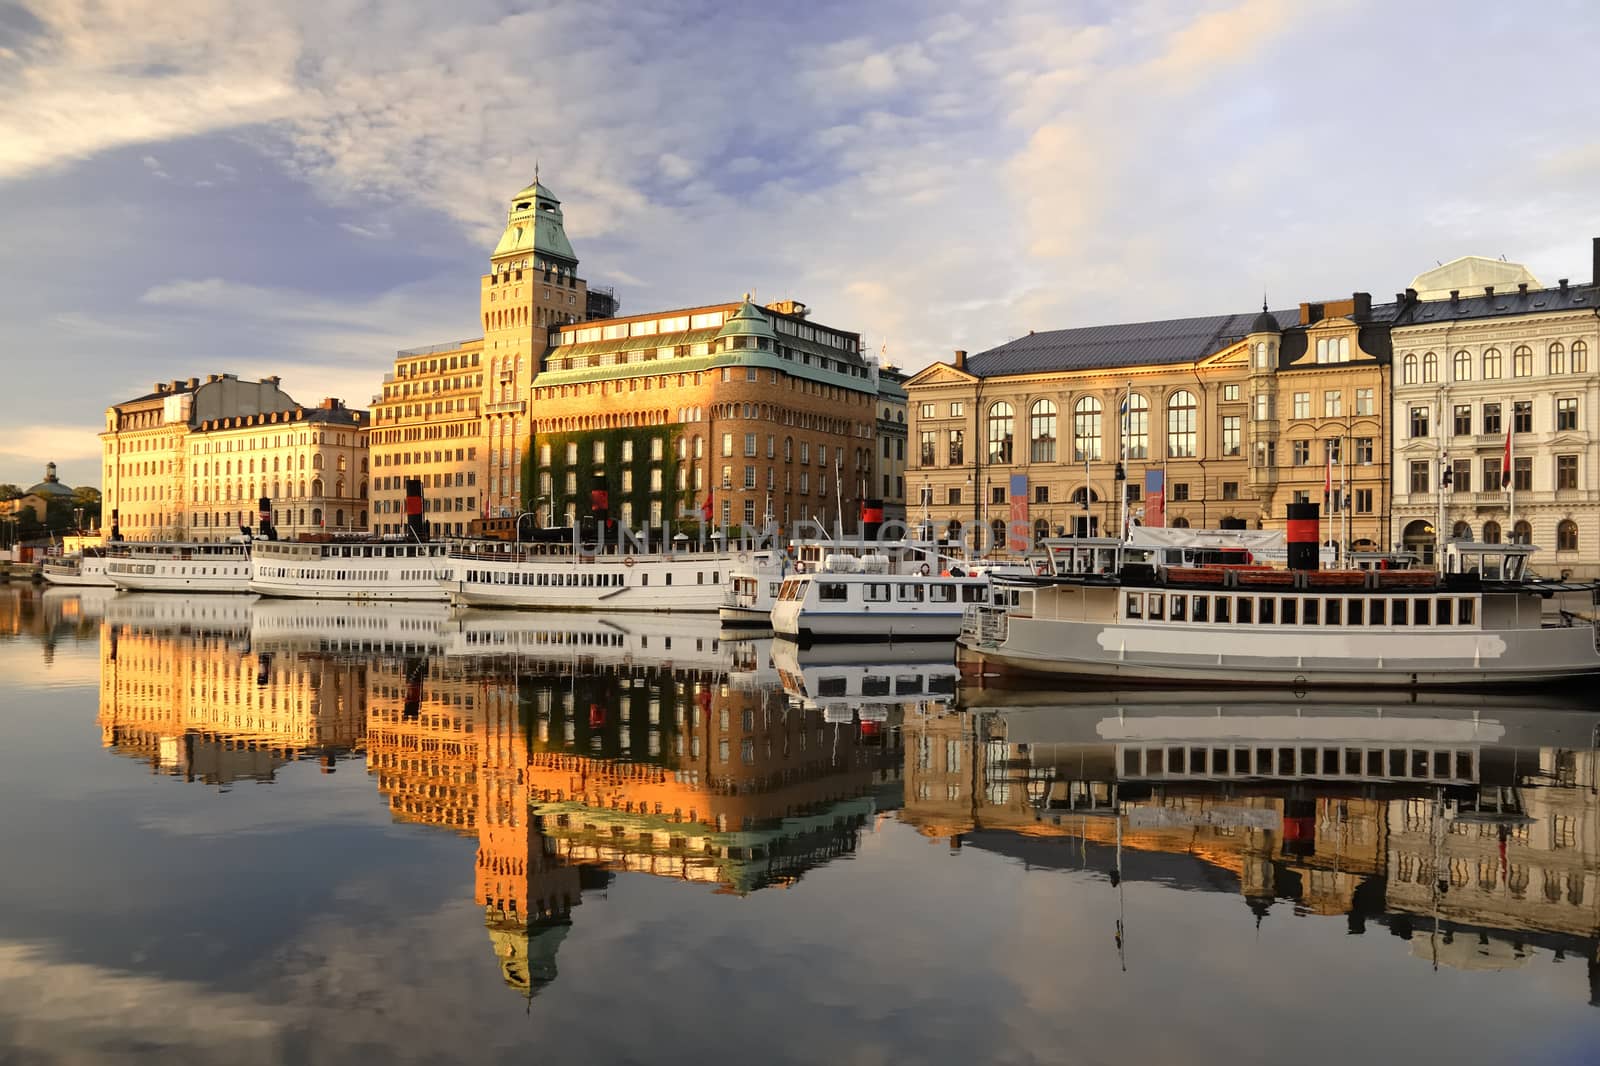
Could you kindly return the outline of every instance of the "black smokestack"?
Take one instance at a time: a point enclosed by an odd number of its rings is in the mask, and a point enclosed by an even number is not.
[[[277,534],[271,519],[271,502],[270,498],[263,496],[258,499],[258,532],[261,539],[272,541],[277,540]]]
[[[113,509],[111,513],[111,529],[110,540],[113,542],[120,542],[123,538],[120,530],[119,517],[119,510]]]
[[[862,540],[870,542],[878,540],[880,532],[884,519],[884,502],[880,499],[863,499],[860,508],[860,524]]]
[[[1287,504],[1287,565],[1290,570],[1307,570],[1314,571],[1319,569],[1319,505],[1312,502]]]
[[[424,515],[424,504],[422,492],[422,481],[418,478],[407,478],[404,483],[405,491],[405,509],[407,529],[411,537],[419,543],[428,541],[429,537],[427,520]]]

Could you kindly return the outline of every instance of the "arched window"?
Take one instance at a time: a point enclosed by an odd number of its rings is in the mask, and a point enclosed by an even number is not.
[[[299,458],[299,469],[304,470],[306,467],[306,458],[304,454],[301,454]]]
[[[273,470],[275,473],[280,471],[280,467],[281,457],[275,456],[273,460]]]
[[[342,473],[347,471],[347,459],[345,455],[342,454],[337,457],[337,471]]]
[[[1422,379],[1424,383],[1435,383],[1438,379],[1438,362],[1436,354],[1430,351],[1423,356],[1422,369]]]
[[[1473,539],[1472,528],[1469,523],[1462,521],[1457,521],[1452,528],[1452,538],[1456,540],[1465,541],[1470,541]]]
[[[1483,542],[1487,544],[1497,544],[1501,543],[1501,528],[1498,522],[1491,520],[1484,523],[1482,536]]]
[[[997,518],[991,521],[991,552],[1003,549],[1007,546],[1007,534],[1006,523],[1003,519]]]
[[[1048,521],[1043,518],[1038,518],[1034,520],[1033,529],[1033,536],[1035,543],[1035,547],[1038,547],[1039,543],[1049,536]]]
[[[1462,349],[1454,354],[1454,381],[1468,381],[1472,379],[1471,367],[1472,363],[1470,353]]]
[[[1403,371],[1402,380],[1403,384],[1416,384],[1418,380],[1418,360],[1416,354],[1407,354],[1404,358],[1402,363]]]
[[[1056,457],[1057,407],[1053,400],[1041,399],[1034,402],[1030,409],[1030,462],[1054,462]]]
[[[1080,486],[1073,491],[1070,499],[1072,504],[1081,508],[1101,501],[1098,495],[1091,487]]]
[[[1555,374],[1562,374],[1567,373],[1567,357],[1565,347],[1560,341],[1552,343],[1549,348],[1550,373]]]
[[[1126,455],[1128,459],[1147,459],[1149,452],[1149,400],[1141,394],[1134,393],[1127,397],[1127,409],[1123,419],[1124,427]]]
[[[1483,380],[1499,380],[1502,375],[1502,356],[1497,348],[1487,348],[1483,354]]]
[[[1578,528],[1575,522],[1569,519],[1558,523],[1556,534],[1556,547],[1558,551],[1578,551]]]
[[[311,496],[319,498],[323,496],[323,483],[320,478],[314,478],[311,483]]]
[[[322,511],[319,507],[312,510],[312,524],[318,526],[322,526]]]
[[[343,477],[336,479],[336,498],[343,499],[345,496],[345,483]]]
[[[1171,525],[1174,528],[1189,528],[1190,526],[1189,520],[1185,517],[1180,516],[1172,520]]]
[[[1433,524],[1424,520],[1418,519],[1407,524],[1402,533],[1402,544],[1405,550],[1416,554],[1425,563],[1431,563],[1434,557],[1434,548],[1435,528]]]
[[[1195,396],[1186,390],[1179,390],[1169,397],[1167,407],[1168,419],[1167,456],[1175,458],[1194,457],[1197,453],[1197,410]]]
[[[1519,520],[1514,524],[1512,535],[1512,544],[1531,544],[1532,534],[1531,524],[1524,520]]]
[[[344,514],[342,508],[335,511],[335,524],[336,528],[342,528],[344,525]]]
[[[321,453],[315,453],[312,458],[312,470],[323,470],[323,457]]]
[[[1074,462],[1099,461],[1102,457],[1102,403],[1096,398],[1087,396],[1079,399],[1074,406]]]
[[[1008,464],[1013,462],[1014,412],[1012,405],[1000,400],[990,407],[987,420],[988,462]]]
[[[1587,373],[1587,345],[1585,341],[1574,340],[1571,347],[1570,372],[1575,373]]]
[[[1519,345],[1513,351],[1513,377],[1531,377],[1533,373],[1533,355],[1530,347],[1526,345]]]

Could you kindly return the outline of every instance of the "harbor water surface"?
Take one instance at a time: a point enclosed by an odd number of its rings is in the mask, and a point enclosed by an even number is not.
[[[968,1063],[1595,1063],[1600,1050],[1600,715],[1576,696],[1450,697],[1100,693],[955,688],[949,645],[797,649],[767,640],[723,641],[714,619],[501,613],[33,589],[0,586],[0,900],[0,1062],[447,1062],[456,1061]]]

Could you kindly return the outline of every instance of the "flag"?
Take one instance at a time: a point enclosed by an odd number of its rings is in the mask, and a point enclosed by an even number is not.
[[[1512,483],[1512,431],[1508,426],[1502,463],[1501,482],[1501,487],[1505,488]]]
[[[1324,494],[1324,508],[1330,507],[1332,496],[1332,448],[1330,443],[1325,444],[1325,471]]]
[[[713,506],[712,493],[708,492],[707,496],[704,502],[701,510],[704,521],[711,522],[713,515]]]

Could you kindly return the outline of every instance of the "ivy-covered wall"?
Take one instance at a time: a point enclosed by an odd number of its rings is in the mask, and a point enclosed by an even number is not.
[[[533,434],[523,465],[523,498],[536,511],[541,496],[540,473],[550,474],[551,523],[561,525],[569,503],[576,503],[579,519],[592,515],[591,490],[602,487],[607,491],[610,517],[621,522],[624,503],[632,503],[634,528],[648,524],[652,497],[661,499],[664,523],[674,523],[680,510],[694,503],[692,471],[687,477],[688,490],[677,490],[679,466],[693,464],[692,456],[681,462],[677,457],[678,440],[683,434],[683,425],[673,425]],[[661,470],[662,488],[658,494],[650,490],[650,470]],[[661,440],[662,458],[651,460],[651,440]],[[598,441],[604,444],[604,462],[594,462],[594,447]],[[576,472],[576,491],[569,493],[566,488],[568,472]],[[624,470],[632,471],[632,490],[623,492]],[[550,461],[547,467],[540,464],[545,444],[549,446]],[[623,461],[624,444],[632,443],[632,460]],[[576,462],[568,462],[568,444],[576,444]]]

